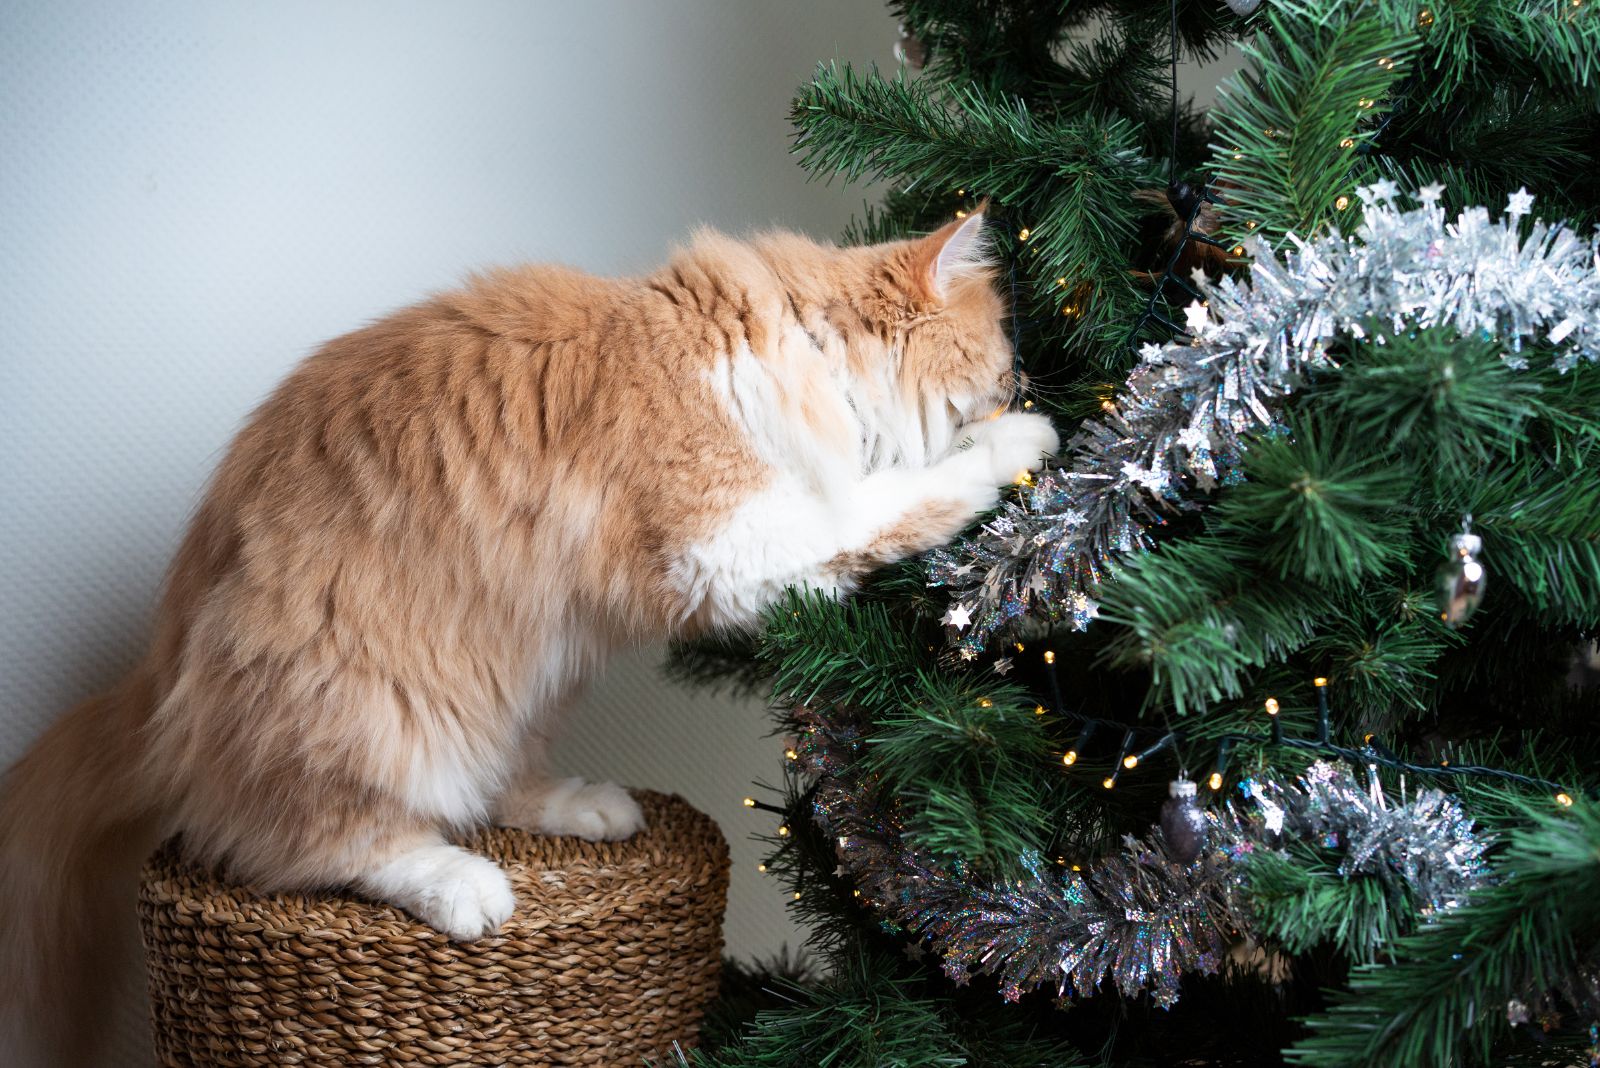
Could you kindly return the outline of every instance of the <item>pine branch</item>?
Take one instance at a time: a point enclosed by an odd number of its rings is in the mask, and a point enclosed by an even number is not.
[[[1349,993],[1338,995],[1331,1010],[1306,1021],[1313,1035],[1287,1052],[1291,1062],[1330,1068],[1451,1068],[1463,1051],[1483,1059],[1509,1030],[1504,1007],[1511,998],[1527,998],[1562,984],[1578,970],[1600,938],[1600,811],[1586,801],[1567,810],[1527,809],[1527,828],[1512,833],[1498,865],[1504,881],[1480,892],[1469,904],[1441,915],[1434,924],[1397,942],[1395,964],[1361,967],[1352,973]]]
[[[1270,31],[1242,48],[1250,65],[1221,87],[1215,111],[1214,169],[1219,181],[1230,188],[1222,213],[1236,236],[1255,231],[1275,242],[1290,232],[1307,237],[1336,220],[1347,230],[1355,221],[1341,215],[1340,202],[1354,215],[1353,192],[1370,168],[1361,154],[1372,142],[1389,94],[1406,72],[1416,43],[1414,35],[1398,32],[1375,14],[1362,14],[1349,3],[1336,3],[1314,12],[1297,2],[1276,2],[1266,18]]]

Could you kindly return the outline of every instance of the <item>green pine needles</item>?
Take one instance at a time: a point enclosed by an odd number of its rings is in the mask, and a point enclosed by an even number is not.
[[[996,879],[1016,878],[1024,852],[1081,867],[1154,824],[1169,780],[1186,770],[1208,803],[1250,774],[1293,778],[1313,754],[1269,745],[1268,697],[1291,738],[1315,734],[1318,676],[1329,679],[1333,740],[1350,747],[1372,741],[1421,766],[1488,765],[1566,785],[1564,793],[1498,780],[1439,777],[1491,839],[1488,885],[1461,907],[1430,915],[1382,879],[1339,874],[1336,854],[1304,841],[1249,857],[1242,874],[1258,944],[1212,978],[1191,977],[1171,1012],[1104,994],[1059,1007],[1048,990],[1008,1006],[982,976],[959,987],[865,901],[812,821],[809,783],[789,775],[779,793],[787,833],[770,838],[769,870],[809,925],[822,977],[798,983],[748,976],[745,1021],[689,1061],[708,1066],[1209,1065],[1428,1066],[1523,1064],[1586,1048],[1600,970],[1600,811],[1595,804],[1600,692],[1579,660],[1600,629],[1600,366],[1558,373],[1536,346],[1513,371],[1497,338],[1378,325],[1385,342],[1345,340],[1329,370],[1303,383],[1244,455],[1244,478],[1163,527],[1153,551],[1124,556],[1100,588],[1100,618],[1082,633],[1026,626],[971,664],[950,657],[939,618],[948,605],[915,560],[887,569],[846,605],[796,591],[757,636],[732,636],[675,651],[680,676],[767,690],[786,734],[806,729],[795,709],[845,709],[860,725],[865,770],[915,845]],[[880,181],[891,190],[846,235],[862,242],[924,232],[988,198],[1036,403],[1068,431],[1120,383],[1135,358],[1127,343],[1170,254],[1171,214],[1158,207],[1170,175],[1214,191],[1224,246],[1255,233],[1274,244],[1361,222],[1357,185],[1386,178],[1407,189],[1442,181],[1449,210],[1480,203],[1496,213],[1525,185],[1542,214],[1587,228],[1600,218],[1600,4],[1592,0],[1272,0],[1239,19],[1219,0],[907,0],[890,6],[927,47],[927,68],[889,74],[824,64],[793,104],[797,156],[817,178]],[[1484,605],[1459,629],[1441,620],[1434,575],[1468,513],[1489,575]],[[1207,115],[1179,101],[1175,140],[1166,79],[1174,21],[1183,58],[1207,58],[1236,45],[1246,60]],[[1120,771],[1122,725],[1173,744]],[[1169,285],[1153,294],[1170,309],[1190,299]],[[1083,732],[1084,717],[1120,726]]]

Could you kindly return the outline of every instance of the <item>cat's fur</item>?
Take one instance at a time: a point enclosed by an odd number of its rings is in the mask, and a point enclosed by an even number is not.
[[[790,585],[846,592],[870,569],[947,541],[1057,443],[1047,419],[1012,411],[1012,358],[975,215],[920,240],[841,250],[778,232],[746,242],[704,232],[653,276],[617,281],[550,266],[497,271],[334,341],[303,363],[247,422],[216,474],[171,568],[149,656],[119,688],[70,712],[12,769],[0,790],[0,991],[9,1029],[32,1012],[23,990],[59,991],[80,982],[107,921],[129,913],[124,867],[112,876],[106,857],[130,864],[163,832],[182,831],[187,848],[267,887],[351,886],[465,940],[493,933],[515,907],[506,876],[493,864],[446,843],[444,830],[488,818],[546,833],[618,839],[641,828],[641,812],[622,788],[550,778],[543,757],[552,722],[578,682],[620,645],[751,623]]]

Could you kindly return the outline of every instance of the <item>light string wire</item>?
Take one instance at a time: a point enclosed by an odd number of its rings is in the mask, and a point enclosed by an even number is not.
[[[1309,739],[1284,736],[1279,702],[1269,696],[1264,703],[1272,725],[1267,736],[1233,731],[1206,735],[1201,741],[1217,744],[1217,755],[1212,766],[1212,776],[1224,775],[1231,750],[1241,744],[1276,746],[1411,774],[1444,778],[1457,777],[1490,778],[1547,791],[1559,798],[1571,798],[1571,789],[1558,782],[1497,767],[1454,764],[1421,764],[1406,760],[1371,739],[1357,748],[1332,742],[1327,679],[1319,677],[1314,682],[1317,698],[1317,737]],[[1122,762],[1130,755],[1136,759],[1135,767],[1166,749],[1178,750],[1191,736],[1184,728],[1155,730],[1110,719],[1080,714],[1064,707],[1053,658],[1046,659],[1046,674],[1057,714],[1080,727],[1077,741],[1067,752],[1073,759],[1064,762],[1070,767],[1082,759],[1084,746],[1096,733],[1121,733],[1124,740],[1111,770],[1112,783],[1122,770],[1132,770]],[[1156,735],[1154,742],[1135,752],[1136,739]],[[1600,786],[1592,786],[1585,793],[1600,795]]]

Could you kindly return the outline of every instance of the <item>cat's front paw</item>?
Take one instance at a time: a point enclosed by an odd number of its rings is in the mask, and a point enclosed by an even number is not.
[[[453,939],[464,942],[494,934],[514,912],[515,900],[507,875],[496,863],[457,847],[444,844],[420,848],[401,855],[363,878],[357,883],[371,894],[402,908]]]
[[[629,837],[645,827],[644,816],[638,804],[624,788],[609,782],[589,783],[580,778],[571,778],[552,784],[543,799],[536,829],[541,833],[556,836],[575,836],[590,841],[621,840]]]
[[[973,440],[972,448],[985,450],[989,459],[991,476],[996,484],[1015,482],[1025,473],[1038,470],[1043,464],[1044,457],[1055,453],[1059,447],[1059,438],[1049,418],[1039,413],[1010,411],[967,427],[966,432]]]

